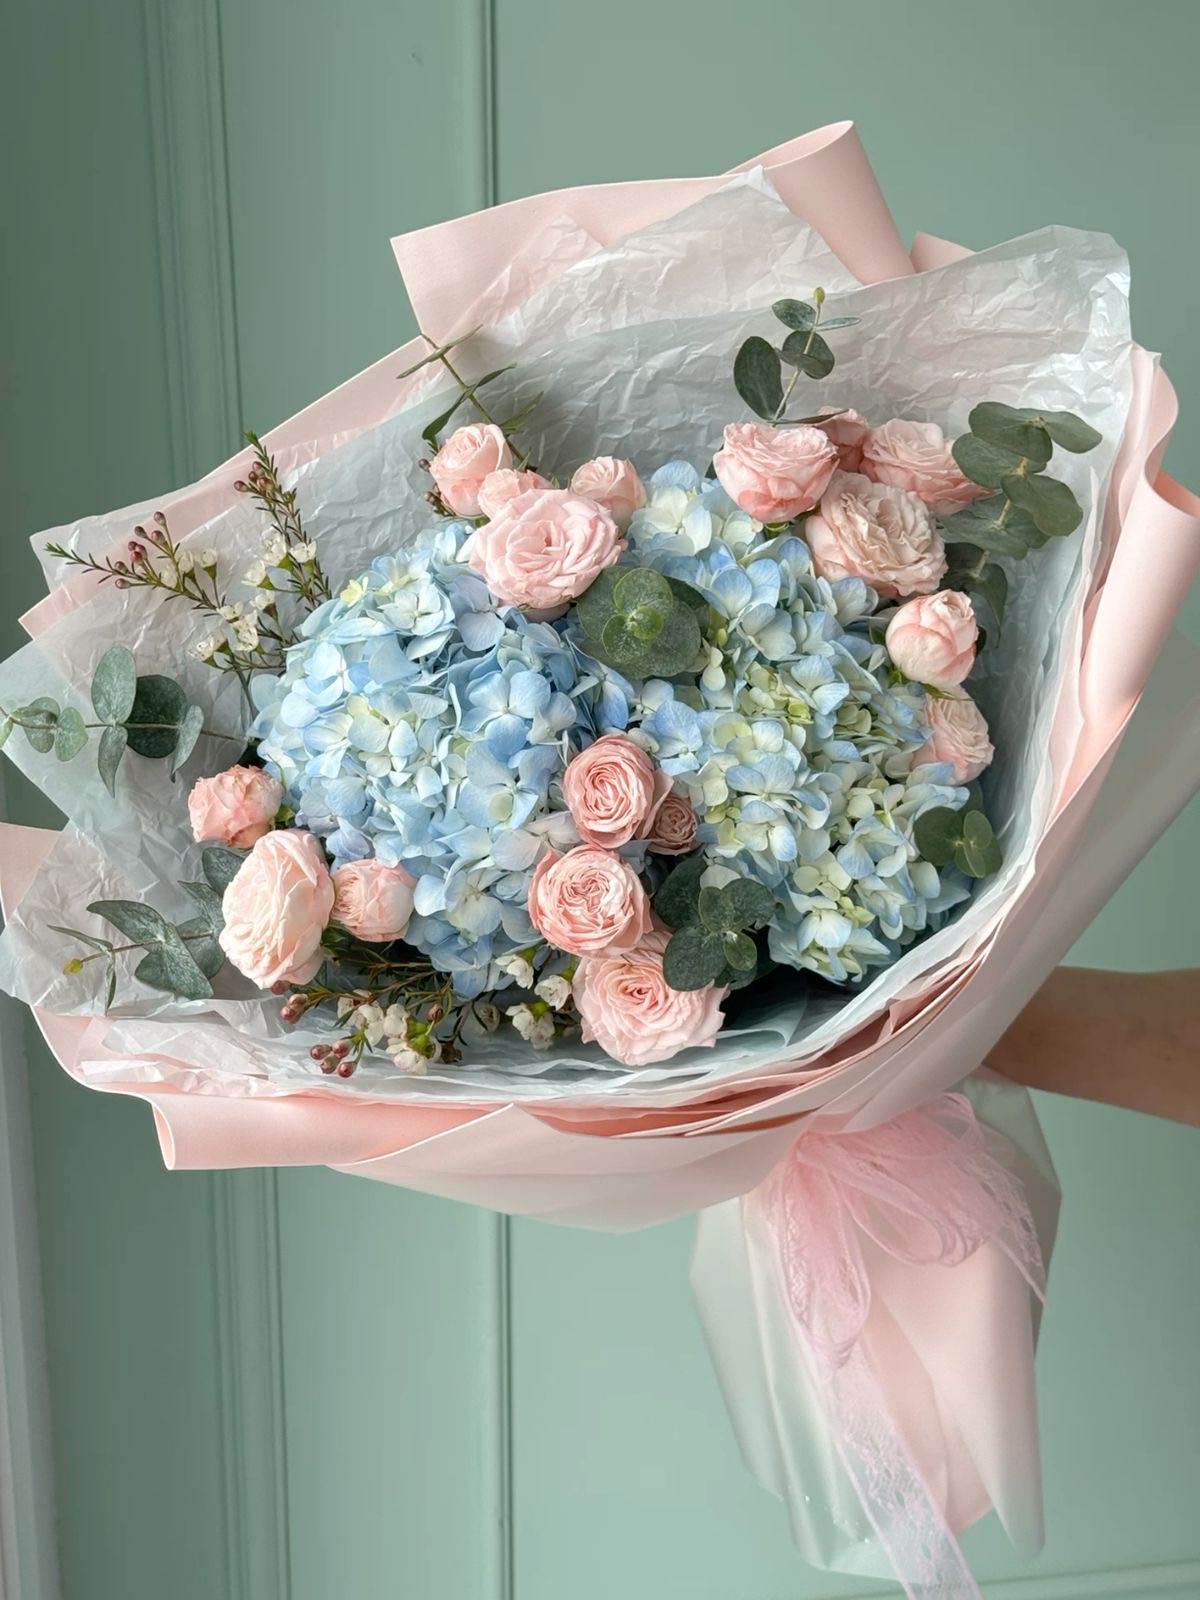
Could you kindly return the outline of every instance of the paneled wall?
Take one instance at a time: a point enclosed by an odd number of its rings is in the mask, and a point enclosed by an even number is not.
[[[856,118],[900,222],[978,245],[1055,220],[1112,230],[1134,256],[1138,337],[1165,350],[1186,410],[1168,464],[1200,482],[1200,330],[1194,312],[1194,187],[1200,132],[1192,81],[1200,19],[1191,1],[1015,0],[1000,13],[973,0],[862,0],[849,12],[801,0],[612,0],[593,8],[551,0],[8,0],[3,14],[0,476],[4,490],[4,644],[39,586],[23,535],[73,514],[129,501],[205,470],[232,450],[243,425],[264,429],[406,337],[412,327],[387,237],[483,203],[580,180],[716,170],[797,131],[848,115]],[[28,1038],[65,1600],[374,1600],[830,1600],[858,1589],[798,1565],[779,1509],[743,1475],[687,1299],[685,1224],[614,1238],[519,1223],[317,1170],[213,1176],[164,1174],[146,1112],[75,1088]],[[1023,1570],[988,1526],[968,1540],[990,1598],[1200,1596],[1196,1503],[1200,1397],[1194,1362],[1200,1279],[1193,1234],[1200,1190],[1195,1133],[1123,1114],[1048,1100],[1042,1109],[1067,1196],[1041,1364],[1050,1536],[1042,1561]],[[1195,914],[1200,811],[1192,810],[1163,840],[1082,942],[1075,959],[1126,967],[1200,963]],[[8,806],[18,820],[46,820],[28,790],[12,783]]]

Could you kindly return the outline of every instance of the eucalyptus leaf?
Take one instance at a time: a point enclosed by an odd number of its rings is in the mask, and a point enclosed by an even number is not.
[[[60,709],[56,701],[47,697],[40,697],[19,710],[17,714],[22,720],[21,725],[29,745],[40,754],[47,754],[54,748],[56,727]]]
[[[219,932],[224,924],[222,905],[224,897],[206,882],[184,882],[180,885],[195,903],[206,928],[210,932]]]
[[[137,943],[150,944],[162,940],[168,927],[164,918],[152,907],[141,902],[122,900],[96,900],[88,905],[88,911],[103,918],[115,927],[127,938]]]
[[[86,746],[88,737],[82,716],[75,707],[66,707],[60,714],[54,732],[54,753],[57,759],[64,762],[70,760]]]
[[[1072,453],[1085,453],[1093,449],[1101,442],[1102,436],[1095,428],[1073,413],[1062,411],[1042,413],[1042,421],[1054,444]]]
[[[604,626],[616,610],[614,597],[617,584],[622,576],[622,570],[611,566],[603,571],[575,602],[575,614],[588,637],[598,640],[602,637]]]
[[[1004,495],[994,495],[973,502],[944,520],[942,524],[943,539],[949,543],[963,542],[999,554],[1020,558],[1045,543],[1045,537],[1028,513],[1012,505]]]
[[[779,352],[782,360],[813,379],[823,379],[834,369],[835,361],[833,353],[826,341],[817,333],[791,333],[785,340]]]
[[[421,438],[429,447],[435,453],[439,447],[439,436],[442,430],[465,402],[466,394],[460,394],[448,408],[433,419],[421,432]]]
[[[769,888],[756,880],[743,877],[724,884],[717,892],[719,902],[715,920],[710,925],[723,931],[735,931],[768,921],[775,909],[775,897]]]
[[[633,672],[647,646],[645,641],[630,631],[627,620],[621,613],[613,613],[605,624],[600,641],[609,659],[617,666]]]
[[[105,728],[101,734],[97,751],[97,762],[99,774],[110,794],[115,796],[116,774],[127,747],[128,735],[124,726],[115,725]]]
[[[209,998],[212,994],[211,984],[174,927],[164,923],[164,937],[162,942],[148,953],[139,963],[135,970],[135,976],[148,986],[168,992],[184,999],[198,1000]]]
[[[201,916],[178,924],[177,931],[188,952],[206,978],[212,978],[223,966],[225,958],[224,953],[217,939],[208,927],[205,918]]]
[[[814,305],[790,297],[775,302],[772,306],[772,310],[777,319],[791,330],[806,331],[815,326],[817,313]]]
[[[59,925],[47,925],[51,931],[59,932],[81,942],[90,948],[99,952],[111,952],[113,947],[111,941],[85,933],[79,930]]]
[[[187,714],[188,704],[184,691],[176,681],[163,675],[150,674],[138,677],[134,702],[126,722],[129,748],[137,754],[151,758],[163,758],[172,754],[176,747],[181,726]]]
[[[201,852],[202,869],[205,881],[215,893],[222,896],[246,859],[248,852],[238,850],[222,845],[208,845]]]
[[[709,608],[709,602],[701,592],[685,581],[674,577],[667,577],[667,582],[675,598],[688,606],[700,616],[706,614]]]
[[[1037,467],[1044,466],[1050,459],[1053,447],[1048,433],[1037,411],[1020,410],[998,402],[983,402],[970,412],[968,422],[971,432],[986,442],[1014,452]]]
[[[137,683],[134,656],[124,645],[113,645],[106,651],[97,664],[91,683],[91,700],[97,715],[105,723],[122,723],[129,714],[135,699]]]
[[[769,421],[774,419],[782,405],[783,397],[780,356],[773,346],[760,336],[752,336],[743,343],[737,354],[734,363],[734,382],[738,393],[745,403],[761,417]]]
[[[615,569],[620,575],[613,591],[614,608],[628,615],[638,608],[646,606],[654,607],[665,613],[673,609],[674,597],[669,581],[654,569],[642,567]]]
[[[636,658],[635,676],[670,678],[688,670],[695,662],[701,647],[701,632],[695,613],[678,605],[667,615],[657,636],[648,644],[643,645]]]
[[[722,935],[708,931],[698,924],[683,927],[673,934],[664,951],[663,970],[667,984],[678,990],[696,990],[715,983],[726,970],[726,942]]]
[[[723,946],[723,952],[726,962],[738,973],[749,973],[754,971],[758,964],[758,948],[753,939],[747,933],[738,931],[726,935]]]
[[[700,880],[707,864],[703,856],[697,854],[689,857],[675,866],[654,897],[653,906],[660,919],[671,929],[678,929],[697,921]]]
[[[849,316],[842,316],[824,319],[820,325],[823,331],[835,330],[857,325],[863,320],[859,317]]]
[[[1013,503],[1031,516],[1038,529],[1049,537],[1062,537],[1070,534],[1078,527],[1082,519],[1082,510],[1076,497],[1068,485],[1058,480],[1042,476],[1013,475],[1003,479],[1002,489]]]
[[[1017,468],[1024,459],[1018,452],[992,444],[973,434],[969,433],[955,440],[951,448],[954,459],[963,474],[972,482],[991,489],[999,489],[1003,479]]]
[[[181,768],[193,751],[202,732],[205,718],[204,709],[196,703],[188,706],[179,730],[172,766],[172,775]]]
[[[11,717],[5,717],[2,723],[0,721],[0,750],[5,745],[12,731],[14,724]]]
[[[106,959],[105,964],[104,1007],[105,1014],[109,1011],[115,1000],[117,987],[117,971],[115,955],[109,954]]]
[[[948,865],[954,856],[955,849],[963,835],[963,820],[960,812],[950,807],[933,807],[921,813],[913,825],[913,839],[920,856],[937,868]]]

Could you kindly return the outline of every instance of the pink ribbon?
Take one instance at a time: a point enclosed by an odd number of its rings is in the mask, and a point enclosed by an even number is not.
[[[1045,1297],[1045,1275],[1034,1223],[1022,1189],[1002,1159],[1008,1141],[979,1123],[970,1102],[962,1094],[945,1094],[889,1122],[861,1132],[841,1132],[815,1121],[795,1142],[755,1195],[776,1242],[780,1283],[802,1347],[807,1350],[835,1446],[878,1539],[910,1600],[979,1600],[979,1591],[943,1509],[913,1457],[862,1339],[871,1310],[871,1283],[863,1246],[866,1239],[904,1264],[956,1266],[989,1242],[1005,1252],[1040,1299]]]

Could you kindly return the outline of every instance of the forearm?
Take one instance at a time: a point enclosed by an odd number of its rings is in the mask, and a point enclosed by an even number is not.
[[[1053,1092],[1104,1102],[1200,1126],[1200,972],[1190,970],[1150,974],[1121,973],[1059,967],[989,1055],[987,1065],[1020,1083]]]

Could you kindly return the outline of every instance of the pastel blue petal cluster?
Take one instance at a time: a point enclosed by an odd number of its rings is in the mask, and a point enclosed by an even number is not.
[[[279,777],[298,824],[323,838],[335,864],[371,855],[411,871],[417,880],[408,940],[453,978],[458,993],[466,999],[509,982],[496,963],[537,940],[526,909],[531,868],[546,842],[568,844],[575,838],[558,789],[569,748],[594,738],[589,702],[602,699],[597,680],[553,625],[529,622],[514,608],[499,606],[481,581],[457,559],[470,525],[443,525],[398,555],[385,557],[309,617],[280,677],[255,680],[257,715],[252,730],[268,768]]]
[[[830,582],[816,575],[807,545],[793,534],[763,542],[760,528],[687,463],[669,463],[652,478],[647,505],[634,518],[627,561],[651,566],[700,590],[712,609],[694,685],[651,681],[628,693],[633,706],[628,730],[685,789],[701,820],[699,839],[712,862],[759,879],[775,892],[779,906],[769,934],[772,958],[843,982],[893,960],[901,947],[967,895],[966,879],[920,860],[911,833],[916,816],[931,806],[962,807],[969,796],[945,764],[913,765],[913,755],[928,737],[923,690],[894,674],[876,622],[877,595],[859,578]]]

